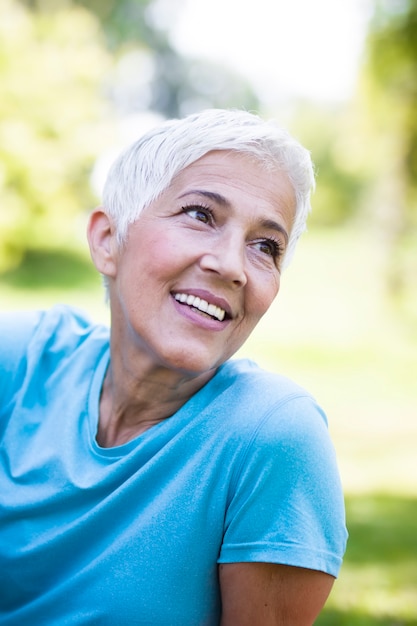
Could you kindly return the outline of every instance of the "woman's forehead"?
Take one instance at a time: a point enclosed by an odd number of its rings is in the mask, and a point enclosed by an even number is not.
[[[246,181],[249,179],[262,178],[263,184],[267,187],[273,188],[278,180],[283,183],[288,183],[292,186],[288,176],[284,169],[271,160],[262,160],[251,153],[241,152],[230,150],[215,150],[206,153],[176,173],[168,187],[174,186],[192,178],[197,178],[200,180],[218,178],[222,180],[226,178],[231,183],[241,180]]]

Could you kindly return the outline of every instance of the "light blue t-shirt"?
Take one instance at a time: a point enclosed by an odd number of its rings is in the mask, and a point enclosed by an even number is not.
[[[61,306],[47,312],[0,315],[0,625],[7,626],[98,625],[200,626],[218,625],[221,607],[217,571],[218,563],[257,561],[287,564],[325,571],[337,576],[346,544],[343,500],[335,458],[323,413],[309,394],[286,378],[267,373],[249,361],[229,361],[179,411],[126,444],[104,449],[96,442],[100,390],[109,360],[108,329],[91,323],[80,312]]]

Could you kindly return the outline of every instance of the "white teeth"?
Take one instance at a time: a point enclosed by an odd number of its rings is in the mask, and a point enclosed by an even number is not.
[[[206,301],[198,297],[191,295],[182,293],[178,293],[173,296],[178,302],[184,303],[210,315],[210,316],[214,317],[222,322],[225,316],[225,311],[221,308],[213,304],[210,304]]]

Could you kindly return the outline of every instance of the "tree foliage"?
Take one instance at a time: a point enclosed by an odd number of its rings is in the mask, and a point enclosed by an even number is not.
[[[309,221],[309,225],[324,228],[338,228],[350,223],[362,209],[364,191],[369,183],[369,173],[363,168],[357,153],[358,147],[354,132],[352,132],[353,120],[349,104],[326,106],[315,106],[311,103],[305,103],[298,106],[292,120],[294,131],[304,145],[311,149],[316,173],[317,186],[313,199],[313,211]]]
[[[77,217],[96,201],[90,186],[90,175],[97,156],[108,146],[116,143],[116,119],[151,110],[165,117],[182,115],[199,108],[211,106],[235,106],[256,109],[258,105],[256,96],[246,81],[224,69],[196,59],[185,59],[174,50],[169,41],[169,18],[181,0],[24,0],[0,0],[0,72],[2,87],[0,106],[0,268],[18,262],[29,248],[54,245],[61,246],[77,237]]]
[[[92,195],[88,182],[88,173],[103,141],[105,110],[103,100],[99,98],[98,86],[109,62],[100,40],[97,22],[90,14],[81,8],[69,7],[63,12],[34,15],[10,0],[2,0],[0,7],[0,66],[2,89],[0,105],[0,265],[18,260],[28,246],[35,246],[40,242],[46,245],[77,237],[73,216],[83,207],[91,207]]]
[[[361,99],[366,121],[366,152],[374,166],[374,192],[372,198],[374,222],[379,229],[386,248],[388,286],[392,292],[399,292],[405,287],[417,268],[409,266],[411,257],[406,250],[416,244],[417,209],[417,3],[413,0],[376,0],[374,13],[367,40],[366,53],[361,85]]]
[[[70,5],[82,7],[97,19],[106,42],[106,46],[116,62],[127,55],[138,60],[139,64],[130,63],[132,85],[134,89],[134,73],[141,75],[143,68],[138,52],[147,59],[146,84],[146,98],[123,99],[122,104],[118,98],[114,98],[115,92],[119,93],[117,83],[111,82],[108,94],[117,106],[122,106],[124,112],[135,112],[146,108],[161,114],[165,117],[177,117],[204,106],[243,107],[256,110],[259,106],[258,98],[247,80],[224,67],[207,61],[185,57],[178,53],[170,42],[170,31],[176,15],[181,10],[182,0],[19,0],[37,14],[61,11]],[[139,76],[137,82],[143,91],[143,77]]]

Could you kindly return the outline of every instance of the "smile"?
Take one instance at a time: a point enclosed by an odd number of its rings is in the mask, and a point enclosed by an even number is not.
[[[225,310],[213,304],[210,304],[205,300],[193,295],[182,293],[173,294],[176,301],[180,302],[181,304],[185,304],[203,313],[220,321],[224,320],[226,314]]]

